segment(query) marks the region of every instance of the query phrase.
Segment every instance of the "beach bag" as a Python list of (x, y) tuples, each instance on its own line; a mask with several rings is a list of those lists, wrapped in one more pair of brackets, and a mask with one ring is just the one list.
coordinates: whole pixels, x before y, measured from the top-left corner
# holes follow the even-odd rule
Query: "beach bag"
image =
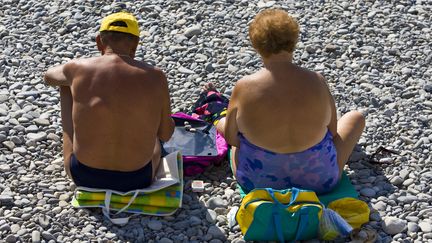
[(193, 176), (204, 172), (206, 168), (214, 164), (219, 165), (223, 161), (227, 154), (228, 146), (223, 136), (217, 132), (216, 128), (213, 124), (184, 113), (176, 113), (171, 116), (175, 122), (175, 130), (170, 140), (163, 144), (163, 148), (168, 152), (180, 150), (183, 156), (183, 168), (185, 176)]
[(248, 193), (243, 199), (240, 207), (236, 215), (236, 220), (238, 223), (246, 241), (252, 240), (263, 241), (278, 241), (282, 242), (315, 239), (318, 235), (320, 218), (321, 218), (324, 206), (320, 202), (315, 192), (308, 190), (303, 190), (295, 188), (283, 190), (274, 190), (269, 187), (264, 189), (255, 189)]

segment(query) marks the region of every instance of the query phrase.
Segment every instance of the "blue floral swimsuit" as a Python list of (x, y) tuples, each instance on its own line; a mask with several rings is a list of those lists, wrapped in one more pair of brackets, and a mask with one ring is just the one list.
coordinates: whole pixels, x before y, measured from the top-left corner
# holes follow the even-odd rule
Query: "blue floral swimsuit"
[(239, 184), (245, 189), (249, 191), (255, 188), (263, 188), (270, 187), (274, 189), (285, 189), (293, 187), (312, 190), (319, 194), (325, 193), (331, 191), (336, 185), (339, 179), (339, 170), (337, 162), (336, 148), (333, 142), (332, 134), (328, 131), (322, 141), (305, 151), (293, 153), (276, 153), (257, 146), (251, 143), (241, 134), (239, 134), (240, 144), (236, 176)]

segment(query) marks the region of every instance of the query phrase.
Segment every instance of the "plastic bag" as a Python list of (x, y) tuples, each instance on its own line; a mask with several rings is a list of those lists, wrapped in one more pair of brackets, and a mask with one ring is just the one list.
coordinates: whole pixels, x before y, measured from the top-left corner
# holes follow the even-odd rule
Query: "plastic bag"
[(320, 239), (327, 240), (333, 240), (340, 235), (345, 236), (349, 234), (353, 229), (339, 214), (334, 211), (330, 209), (324, 209), (323, 212), (320, 222), (319, 233)]
[(328, 208), (333, 210), (339, 214), (343, 218), (355, 229), (360, 229), (362, 224), (369, 222), (369, 218), (370, 210), (367, 204), (360, 200), (352, 198), (341, 198), (343, 199), (336, 200), (332, 202), (328, 205)]

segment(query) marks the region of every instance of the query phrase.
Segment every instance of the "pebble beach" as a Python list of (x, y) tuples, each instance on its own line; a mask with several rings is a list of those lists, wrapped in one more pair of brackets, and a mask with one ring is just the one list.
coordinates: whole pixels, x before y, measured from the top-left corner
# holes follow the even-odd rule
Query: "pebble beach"
[[(229, 97), (237, 80), (260, 69), (262, 65), (259, 55), (251, 47), (248, 37), (248, 24), (260, 10), (268, 8), (281, 8), (297, 18), (301, 28), (299, 40), (294, 56), (294, 63), (320, 73), (326, 78), (340, 115), (352, 110), (361, 110), (366, 116), (366, 128), (346, 167), (347, 173), (362, 199), (371, 207), (370, 222), (362, 227), (377, 231), (377, 242), (432, 242), (432, 13), (432, 0), (397, 0), (389, 1), (345, 0), (261, 1), (249, 0), (190, 0), (186, 1), (166, 0), (137, 1), (53, 0), (2, 0), (0, 6), (0, 242), (159, 242), (163, 243), (182, 242), (245, 242), (238, 226), (228, 227), (227, 215), (233, 207), (240, 205), (240, 196), (227, 162), (210, 168), (199, 176), (185, 178), (183, 206), (176, 214), (166, 217), (136, 216), (124, 227), (114, 225), (102, 215), (100, 210), (74, 209), (70, 203), (75, 186), (63, 170), (61, 121), (59, 88), (45, 86), (42, 75), (51, 66), (64, 63), (71, 59), (99, 55), (95, 42), (101, 19), (108, 14), (123, 10), (133, 13), (140, 22), (141, 36), (136, 58), (150, 63), (162, 69), (167, 74), (173, 112), (187, 111), (198, 97), (203, 83), (212, 82), (223, 93)], [(205, 181), (205, 191), (198, 193), (192, 192), (190, 185), (193, 179)], [(335, 242), (351, 242), (349, 238), (338, 238)], [(358, 234), (364, 237), (360, 242), (366, 241), (366, 234)]]

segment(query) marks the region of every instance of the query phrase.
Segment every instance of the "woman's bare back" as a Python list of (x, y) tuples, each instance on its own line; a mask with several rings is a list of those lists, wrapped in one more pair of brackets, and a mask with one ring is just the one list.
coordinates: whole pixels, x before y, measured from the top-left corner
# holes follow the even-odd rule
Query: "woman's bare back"
[(256, 145), (278, 153), (287, 153), (303, 151), (320, 142), (326, 134), (331, 116), (331, 97), (324, 80), (319, 74), (306, 70), (290, 63), (279, 63), (267, 69), (263, 69), (252, 75), (244, 78), (236, 84), (236, 91), (238, 95), (237, 106), (238, 108), (236, 118), (239, 131), (252, 143)]

